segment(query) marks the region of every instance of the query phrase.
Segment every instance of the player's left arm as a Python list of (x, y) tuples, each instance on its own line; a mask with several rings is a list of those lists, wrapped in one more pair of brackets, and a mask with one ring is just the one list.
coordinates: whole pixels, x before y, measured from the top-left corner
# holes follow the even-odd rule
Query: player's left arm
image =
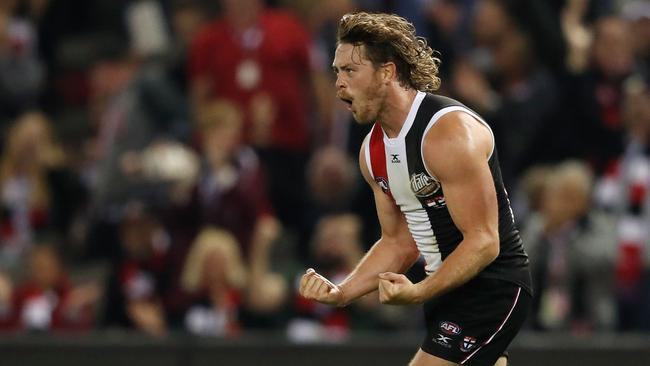
[(463, 239), (453, 252), (444, 260), (438, 270), (419, 283), (412, 285), (397, 274), (387, 273), (380, 276), (384, 285), (383, 302), (395, 304), (420, 303), (449, 291), (465, 283), (474, 277), (498, 256), (500, 248), (498, 230), (497, 199), (492, 175), (488, 165), (488, 159), (493, 147), (493, 141), (490, 131), (471, 116), (463, 112), (450, 112), (442, 117), (427, 133), (423, 146), (423, 157), (428, 170), (441, 182), (447, 206), (455, 225), (462, 233)]

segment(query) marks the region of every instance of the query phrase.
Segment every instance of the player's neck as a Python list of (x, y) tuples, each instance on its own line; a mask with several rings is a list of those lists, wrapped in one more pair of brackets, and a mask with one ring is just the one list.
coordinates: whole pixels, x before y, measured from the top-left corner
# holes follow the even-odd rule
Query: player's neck
[(384, 131), (389, 138), (394, 138), (398, 136), (405, 121), (410, 111), (413, 102), (418, 91), (414, 89), (406, 89), (399, 87), (390, 90), (386, 98), (384, 106), (379, 114), (378, 118)]

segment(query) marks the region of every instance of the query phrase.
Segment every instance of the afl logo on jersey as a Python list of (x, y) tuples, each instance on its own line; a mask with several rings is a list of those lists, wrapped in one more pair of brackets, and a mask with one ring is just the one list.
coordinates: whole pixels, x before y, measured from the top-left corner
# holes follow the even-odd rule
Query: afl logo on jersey
[(423, 172), (418, 174), (412, 174), (410, 180), (411, 184), (411, 188), (415, 195), (420, 198), (425, 198), (430, 196), (440, 189), (440, 183)]
[(376, 182), (380, 187), (384, 193), (389, 194), (389, 190), (390, 191), (387, 179), (383, 177), (376, 177), (375, 180)]

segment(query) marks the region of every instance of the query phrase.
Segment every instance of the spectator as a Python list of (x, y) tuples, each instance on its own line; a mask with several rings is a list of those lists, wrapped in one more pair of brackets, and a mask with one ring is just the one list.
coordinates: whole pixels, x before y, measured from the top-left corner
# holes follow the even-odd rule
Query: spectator
[(321, 208), (325, 211), (334, 211), (348, 209), (352, 200), (357, 187), (357, 182), (358, 176), (355, 165), (345, 152), (333, 147), (320, 149), (310, 161), (309, 168), (307, 172), (310, 192), (317, 206)]
[(253, 237), (251, 254), (249, 262), (249, 278), (244, 306), (245, 315), (244, 324), (249, 328), (278, 328), (284, 325), (283, 311), (287, 302), (288, 294), (287, 282), (281, 273), (273, 272), (272, 250), (280, 235), (281, 225), (275, 218), (265, 217), (256, 225)]
[[(450, 77), (452, 70), (452, 66), (456, 63), (456, 59), (468, 53), (471, 49), (472, 42), (471, 38), (470, 27), (472, 18), (470, 18), (472, 5), (471, 2), (451, 0), (440, 0), (442, 1), (428, 2), (425, 10), (429, 25), (429, 35), (428, 40), (430, 45), (444, 57), (445, 62), (440, 64), (441, 79), (446, 80)], [(442, 85), (445, 89), (449, 86)]]
[(627, 141), (623, 155), (611, 165), (599, 183), (596, 196), (601, 207), (613, 212), (618, 218), (617, 296), (618, 300), (620, 325), (621, 330), (650, 330), (650, 318), (647, 313), (650, 306), (649, 290), (650, 286), (650, 237), (647, 230), (647, 220), (650, 213), (647, 193), (650, 186), (650, 158), (649, 154), (650, 138), (650, 82), (638, 76), (632, 78), (626, 83), (623, 115), (627, 134)]
[[(339, 148), (331, 146), (319, 149), (314, 153), (307, 167), (307, 178), (310, 202), (309, 209), (305, 211), (306, 222), (308, 223), (309, 232), (314, 232), (317, 224), (322, 217), (349, 212), (357, 214), (362, 219), (363, 243), (371, 243), (379, 231), (375, 208), (367, 204), (368, 200), (372, 202), (371, 194), (365, 190), (367, 186), (361, 182), (356, 163)], [(309, 259), (309, 248), (299, 248), (300, 259), (305, 260)]]
[(194, 0), (177, 0), (172, 2), (169, 19), (170, 24), (173, 36), (172, 43), (172, 47), (168, 56), (167, 62), (171, 78), (182, 92), (186, 95), (189, 93), (189, 89), (188, 70), (187, 66), (190, 48), (193, 40), (208, 20), (205, 7), (201, 6), (200, 1)]
[(276, 326), (281, 319), (272, 320), (268, 317), (275, 317), (286, 301), (287, 285), (280, 275), (270, 272), (270, 249), (278, 234), (278, 224), (267, 219), (258, 228), (256, 232), (249, 265), (243, 258), (240, 246), (235, 237), (223, 230), (208, 227), (201, 231), (189, 251), (181, 275), (181, 288), (170, 301), (172, 314), (182, 310), (185, 329), (193, 334), (222, 336), (238, 333), (241, 329), (262, 328), (267, 322), (271, 326)]
[(519, 179), (519, 194), (516, 195), (517, 199), (513, 204), (513, 209), (518, 219), (518, 224), (524, 229), (529, 215), (541, 212), (544, 195), (544, 190), (548, 175), (550, 175), (553, 169), (551, 165), (536, 165), (525, 171)]
[(301, 213), (305, 199), (304, 176), (293, 174), (304, 170), (310, 145), (309, 107), (310, 53), (311, 42), (307, 32), (296, 18), (286, 11), (267, 8), (262, 0), (221, 0), (223, 17), (207, 25), (195, 38), (191, 48), (189, 67), (192, 100), (196, 111), (214, 99), (225, 99), (237, 105), (241, 110), (244, 118), (243, 141), (257, 149), (269, 178), (270, 197), (281, 222), (296, 232), (302, 233)]
[(119, 228), (119, 236), (122, 256), (115, 261), (112, 274), (110, 279), (105, 320), (108, 325), (115, 325), (132, 328), (154, 336), (162, 336), (168, 331), (166, 315), (163, 300), (171, 285), (170, 274), (168, 270), (170, 258), (169, 254), (171, 243), (169, 235), (151, 211), (145, 206), (137, 202), (133, 202), (126, 206)]
[(478, 59), (461, 61), (455, 65), (452, 81), (454, 93), (462, 100), (485, 116), (501, 144), (498, 148), (505, 185), (509, 188), (514, 188), (515, 179), (532, 161), (549, 158), (545, 154), (554, 150), (537, 148), (539, 144), (554, 143), (542, 138), (549, 122), (554, 121), (557, 105), (557, 87), (556, 82), (547, 69), (540, 63), (533, 47), (531, 35), (517, 24), (513, 15), (509, 13), (504, 1), (490, 0), (477, 4), (474, 32), (476, 41), (486, 52), (487, 63)]
[(94, 284), (87, 284), (75, 287), (70, 282), (67, 271), (58, 255), (51, 246), (41, 245), (34, 247), (30, 255), (30, 268), (27, 282), (15, 289), (15, 307), (18, 327), (25, 330), (38, 331), (58, 331), (62, 330), (73, 331), (90, 330), (95, 324), (97, 301), (100, 295), (98, 287)]
[(0, 132), (4, 132), (8, 121), (29, 109), (35, 108), (43, 86), (44, 71), (37, 55), (37, 41), (34, 27), (28, 20), (15, 16), (18, 0), (5, 0), (0, 3)]
[(305, 24), (310, 34), (311, 39), (312, 87), (315, 99), (314, 107), (318, 109), (317, 113), (311, 113), (311, 117), (319, 117), (321, 124), (312, 124), (313, 145), (318, 146), (325, 144), (331, 144), (344, 148), (354, 143), (353, 150), (357, 150), (357, 145), (363, 138), (367, 132), (362, 127), (350, 122), (348, 112), (344, 105), (336, 97), (333, 75), (331, 71), (331, 65), (334, 55), (337, 25), (339, 20), (344, 14), (352, 12), (358, 9), (358, 2), (350, 0), (336, 0), (325, 2), (314, 0), (282, 0), (281, 3), (296, 14)]
[(589, 50), (589, 61), (584, 69), (574, 72), (567, 85), (567, 94), (572, 98), (567, 98), (562, 108), (579, 128), (579, 142), (581, 146), (581, 156), (589, 160), (598, 173), (602, 173), (610, 162), (618, 157), (623, 151), (624, 134), (622, 113), (623, 87), (624, 80), (633, 73), (635, 61), (633, 45), (631, 40), (629, 24), (619, 18), (612, 16), (598, 19), (593, 28), (593, 41)]
[(182, 241), (186, 242), (191, 241), (194, 236), (203, 226), (207, 225), (225, 229), (236, 237), (246, 260), (249, 258), (254, 230), (251, 230), (262, 218), (273, 214), (266, 192), (267, 188), (260, 164), (256, 154), (251, 148), (241, 144), (242, 124), (242, 114), (235, 104), (225, 101), (218, 101), (206, 106), (199, 115), (198, 128), (204, 164), (199, 180), (187, 202), (178, 203), (169, 221), (170, 228), (183, 237)]
[(89, 176), (94, 177), (90, 182), (92, 189), (95, 212), (100, 219), (104, 219), (131, 199), (145, 199), (151, 193), (152, 187), (143, 182), (136, 157), (149, 145), (157, 140), (165, 138), (182, 141), (188, 138), (189, 130), (185, 101), (182, 97), (166, 79), (162, 70), (153, 65), (143, 63), (131, 57), (122, 44), (108, 42), (105, 47), (105, 55), (92, 67), (91, 74), (93, 101), (90, 111), (97, 124), (97, 134), (93, 141), (92, 160)]
[(616, 249), (615, 240), (615, 223), (612, 217), (592, 209), (591, 196), (593, 181), (592, 174), (583, 163), (568, 161), (554, 168), (546, 178), (541, 197), (540, 211), (529, 218), (522, 236), (531, 260), (533, 281), (536, 292), (533, 303), (533, 324), (536, 329), (551, 330), (567, 330), (579, 333), (596, 330), (612, 329), (615, 324), (613, 281)]
[(48, 118), (40, 112), (30, 112), (21, 116), (12, 127), (6, 137), (5, 151), (0, 159), (0, 186), (2, 213), (0, 217), (1, 233), (0, 266), (6, 269), (19, 269), (21, 265), (21, 256), (30, 245), (33, 239), (45, 235), (53, 234), (63, 239), (68, 236), (73, 219), (84, 203), (84, 192), (76, 175), (66, 165), (66, 157), (61, 148), (54, 140)]
[(125, 18), (125, 5), (131, 1), (117, 0), (112, 1), (100, 0), (91, 3), (80, 1), (58, 0), (37, 1), (21, 1), (38, 27), (38, 51), (44, 62), (46, 71), (46, 89), (39, 105), (49, 113), (56, 116), (73, 111), (81, 113), (90, 100), (90, 83), (88, 70), (96, 56), (104, 52), (109, 45), (106, 39), (116, 36), (127, 40), (127, 32)]
[(231, 335), (239, 331), (238, 315), (237, 310), (241, 303), (241, 293), (247, 281), (247, 271), (243, 261), (240, 248), (234, 237), (225, 231), (211, 228), (207, 228), (200, 233), (189, 251), (183, 270), (181, 280), (182, 289), (189, 303), (184, 310), (184, 328), (191, 333), (201, 335)]

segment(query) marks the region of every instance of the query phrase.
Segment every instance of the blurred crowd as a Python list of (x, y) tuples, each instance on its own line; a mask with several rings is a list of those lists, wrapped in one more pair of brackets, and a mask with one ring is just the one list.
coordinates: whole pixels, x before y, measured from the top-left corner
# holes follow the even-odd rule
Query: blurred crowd
[[(155, 336), (178, 332), (210, 336), (232, 336), (255, 330), (279, 330), (295, 341), (341, 341), (354, 332), (419, 329), (420, 308), (380, 306), (375, 293), (346, 308), (326, 307), (297, 296), (296, 286), (304, 270), (312, 265), (335, 282), (342, 279), (380, 235), (371, 193), (357, 171), (358, 150), (369, 126), (358, 126), (336, 98), (331, 68), (337, 23), (343, 14), (360, 10), (398, 13), (413, 22), (442, 60), (440, 93), (459, 99), (485, 117), (495, 132), (503, 174), (531, 262), (536, 294), (528, 329), (586, 334), (596, 331), (650, 331), (650, 2), (642, 0), (273, 0), (2, 0), (0, 8), (0, 332), (86, 332), (98, 329), (127, 328)], [(423, 277), (423, 266), (417, 263), (407, 275), (417, 281)]]

